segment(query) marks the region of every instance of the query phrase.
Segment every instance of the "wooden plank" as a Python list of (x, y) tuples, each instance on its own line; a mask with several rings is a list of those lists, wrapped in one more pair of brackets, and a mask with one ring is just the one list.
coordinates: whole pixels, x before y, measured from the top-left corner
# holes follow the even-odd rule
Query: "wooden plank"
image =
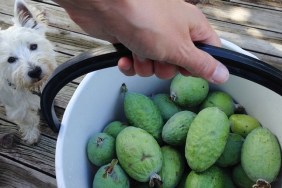
[(35, 6), (42, 10), (45, 10), (49, 24), (50, 25), (56, 28), (59, 28), (71, 31), (77, 33), (81, 33), (86, 34), (79, 26), (70, 19), (68, 15), (63, 8), (59, 7), (60, 6), (55, 6), (47, 4), (40, 3), (31, 1), (27, 1), (32, 5), (36, 5)]
[[(48, 18), (46, 19), (54, 19), (54, 21), (49, 21), (50, 25), (47, 31), (47, 36), (54, 44), (57, 50), (61, 52), (67, 53), (72, 55), (76, 55), (81, 52), (102, 45), (108, 44), (109, 43), (89, 36), (85, 34), (79, 29), (77, 29), (78, 25), (74, 24), (69, 25), (72, 21), (68, 16), (63, 9), (59, 8), (57, 11), (56, 7), (48, 4), (43, 4), (38, 2), (30, 1), (26, 1), (29, 3), (43, 9), (52, 7), (51, 9), (55, 7), (55, 10), (52, 10), (48, 15), (48, 10), (46, 10)], [(3, 30), (12, 25), (13, 5), (14, 1), (5, 1), (0, 7), (0, 13), (3, 13), (0, 17), (0, 26)], [(63, 25), (68, 24), (67, 27)], [(52, 23), (56, 23), (53, 26)]]
[[(34, 1), (26, 0), (27, 4), (38, 7), (40, 9), (45, 11), (48, 20), (50, 25), (55, 27), (58, 28), (63, 28), (66, 30), (70, 30), (74, 32), (80, 33), (84, 33), (69, 17), (65, 11), (61, 7), (52, 5), (50, 4), (39, 2)], [(1, 3), (0, 10), (1, 13), (6, 14), (11, 16), (13, 15), (14, 7), (14, 1), (12, 0), (4, 1), (6, 0), (1, 0), (0, 3)]]
[[(86, 35), (72, 32), (50, 26), (48, 29), (46, 34), (48, 39), (52, 42), (54, 46), (56, 51), (71, 55), (72, 56), (77, 55), (82, 52), (86, 51), (90, 49), (95, 48), (102, 45), (108, 44), (108, 42), (102, 41)], [(8, 15), (0, 13), (0, 26), (3, 30), (11, 26), (12, 22), (12, 20), (11, 22), (12, 17)]]
[(280, 11), (270, 10), (259, 7), (257, 7), (235, 3), (224, 1), (213, 0), (210, 4), (199, 4), (198, 6), (204, 13), (208, 18), (238, 24), (252, 27), (275, 32), (280, 33), (282, 32), (281, 28), (282, 22), (282, 12)]
[[(241, 41), (244, 38), (248, 39), (248, 37), (242, 37), (237, 35), (218, 31), (220, 37), (221, 35), (221, 38), (227, 39), (232, 42), (238, 45), (244, 49), (248, 51), (257, 55), (257, 57), (269, 64), (281, 70), (282, 70), (282, 60), (281, 56), (271, 56), (270, 54), (271, 50), (277, 51), (276, 47), (275, 46), (271, 46), (267, 41), (262, 41), (257, 39), (253, 39), (251, 43), (246, 42), (238, 41), (239, 37)], [(262, 52), (257, 50), (256, 46), (264, 46), (262, 45), (270, 46), (270, 49), (266, 49), (266, 54), (265, 54)], [(267, 58), (271, 57), (271, 60)]]
[(261, 60), (281, 70), (282, 72), (282, 58), (279, 58), (277, 57), (264, 54), (258, 53), (254, 51), (248, 51), (250, 52), (256, 56)]
[(55, 178), (38, 171), (28, 167), (8, 158), (4, 157), (0, 154), (0, 187), (4, 188), (13, 188), (17, 187), (24, 188), (55, 188), (57, 187)]
[[(15, 123), (11, 122), (12, 121), (7, 120), (7, 116), (5, 115), (5, 111), (3, 107), (0, 107), (0, 125), (2, 125), (0, 128), (0, 133), (6, 134), (7, 133), (13, 133), (17, 134), (18, 128)], [(56, 140), (57, 138), (58, 133), (53, 132), (49, 127), (43, 117), (42, 116), (40, 122), (40, 126), (41, 134), (43, 135), (53, 139)], [(64, 112), (64, 109), (62, 108), (55, 107), (56, 112), (59, 119), (62, 119), (62, 116)], [(19, 137), (18, 135), (17, 137)], [(3, 126), (4, 125), (6, 126)]]
[(77, 87), (77, 84), (72, 83), (68, 83), (70, 84), (67, 84), (67, 86), (63, 87), (61, 91), (57, 94), (56, 99), (56, 106), (58, 106), (62, 108), (66, 108), (67, 105), (74, 92)]
[[(42, 1), (36, 1), (26, 0), (27, 3), (40, 9), (45, 11), (46, 15), (50, 28), (55, 28), (57, 34), (58, 32), (60, 37), (66, 35), (72, 38), (69, 40), (72, 40), (76, 37), (72, 37), (73, 35), (77, 35), (81, 36), (77, 39), (81, 39), (80, 40), (76, 42), (81, 46), (88, 47), (90, 44), (90, 48), (96, 47), (96, 46), (108, 44), (108, 42), (88, 36), (88, 34), (83, 31), (77, 24), (73, 22), (63, 8), (62, 8), (58, 6), (54, 6), (55, 4), (54, 2), (50, 1), (47, 0), (46, 2)], [(13, 11), (14, 1), (10, 1), (0, 0), (0, 13), (2, 13), (4, 18), (1, 19), (5, 20), (4, 22), (8, 21), (11, 26), (11, 19), (13, 15)], [(48, 32), (52, 33), (54, 29), (52, 29)], [(1, 14), (0, 18), (3, 16)]]
[(282, 35), (278, 33), (274, 32), (256, 29), (250, 27), (237, 25), (232, 24), (215, 20), (209, 20), (211, 24), (221, 38), (223, 38), (232, 42), (244, 49), (251, 52), (263, 61), (281, 70), (282, 70)]
[[(41, 131), (41, 135), (39, 143), (37, 145), (31, 146), (25, 144), (20, 140), (20, 136), (19, 134), (17, 125), (6, 120), (5, 119), (4, 110), (1, 106), (0, 111), (0, 136), (10, 134), (12, 134), (13, 138), (10, 144), (11, 140), (0, 140), (0, 155), (16, 160), (18, 162), (28, 166), (36, 170), (44, 172), (51, 176), (55, 176), (55, 152), (57, 133), (55, 133), (51, 130), (42, 118), (40, 125)], [(64, 110), (60, 108), (56, 108), (56, 112), (60, 120), (62, 118), (62, 114)]]
[[(256, 6), (263, 6), (265, 8), (271, 8), (275, 9), (280, 7), (281, 9), (282, 7), (282, 1), (280, 0), (221, 0), (224, 1), (228, 1), (238, 3), (248, 4)], [(47, 0), (40, 0), (40, 2), (42, 2), (54, 5), (59, 5), (54, 2), (55, 1)], [(208, 0), (196, 0), (194, 1), (199, 1), (201, 3), (205, 3), (210, 1)]]
[[(232, 2), (241, 3), (251, 4), (257, 6), (262, 6), (266, 8), (274, 8), (274, 9), (278, 7), (281, 7), (282, 9), (282, 1), (280, 0), (221, 0), (224, 1), (228, 1)], [(58, 4), (57, 4), (53, 1), (49, 0), (40, 0), (40, 2), (48, 3), (49, 4), (56, 5), (58, 6)], [(196, 0), (199, 1), (201, 3), (205, 3), (209, 1), (210, 0)]]
[[(265, 53), (274, 55), (280, 57), (282, 56), (282, 33), (278, 33), (259, 29), (254, 28), (247, 26), (238, 25), (227, 22), (224, 22), (216, 20), (209, 19), (209, 21), (220, 37), (224, 38), (232, 42), (233, 42), (243, 48), (244, 48), (257, 51), (259, 53)], [(282, 30), (282, 25), (281, 28)]]
[[(281, 50), (282, 41), (281, 32), (281, 21), (276, 19), (281, 17), (280, 9), (278, 9), (260, 4), (261, 0), (256, 4), (251, 3), (250, 0), (237, 0), (237, 2), (222, 2), (217, 0), (213, 3), (199, 6), (205, 9), (205, 13), (208, 17), (212, 25), (216, 30), (220, 37), (230, 40), (245, 49), (251, 51), (261, 59), (272, 65), (279, 67), (282, 71)], [(5, 120), (6, 118), (3, 107), (0, 107), (0, 134), (14, 133), (15, 137), (15, 143), (12, 148), (4, 148), (0, 143), (0, 187), (56, 187), (55, 174), (55, 149), (57, 134), (52, 132), (43, 119), (41, 121), (41, 130), (42, 134), (40, 142), (34, 146), (27, 146), (20, 141), (16, 125), (10, 122)], [(57, 57), (58, 64), (62, 64), (74, 56), (89, 49), (104, 45), (104, 41), (100, 41), (88, 36), (74, 23), (69, 18), (62, 8), (58, 6), (51, 0), (32, 1), (28, 0), (31, 4), (35, 4), (42, 8), (46, 9), (48, 15), (50, 19), (50, 26), (46, 35), (54, 45), (57, 53)], [(57, 113), (60, 120), (68, 102), (80, 81), (84, 77), (80, 77), (63, 88), (56, 98)], [(12, 17), (14, 0), (10, 1), (0, 0), (0, 27), (4, 28), (10, 26)], [(237, 17), (237, 15), (251, 15), (245, 21)], [(264, 11), (265, 20), (258, 17)], [(270, 19), (272, 23), (268, 23)]]
[[(277, 11), (269, 10), (264, 9), (260, 7), (255, 7), (247, 5), (241, 5), (237, 3), (215, 0), (211, 0), (209, 4), (199, 4), (199, 7), (203, 9), (206, 14), (214, 17), (220, 19), (226, 19), (247, 24), (252, 24), (256, 25), (265, 24), (262, 26), (265, 30), (270, 28), (276, 31), (281, 32), (281, 30), (275, 30), (277, 25), (280, 26), (282, 21), (280, 18), (282, 13), (277, 13)], [(45, 4), (41, 2), (37, 2), (28, 0), (27, 2), (40, 8), (45, 9), (51, 26), (53, 26), (56, 28), (60, 28), (78, 33), (84, 33), (69, 17), (65, 11), (60, 7), (49, 4)], [(13, 1), (7, 1), (1, 0), (0, 12), (11, 15), (13, 14)], [(271, 20), (271, 22), (268, 21)]]
[(232, 2), (245, 4), (249, 5), (258, 6), (269, 9), (279, 10), (282, 11), (282, 1), (280, 0), (229, 0)]
[(15, 159), (19, 162), (32, 167), (33, 168), (39, 171), (43, 171), (50, 175), (55, 176), (55, 168), (54, 164), (55, 158), (55, 150), (56, 140), (55, 140), (51, 138), (41, 135), (40, 140), (37, 144), (33, 146), (29, 146), (25, 144), (19, 139), (19, 135), (16, 131), (17, 129), (16, 125), (7, 122), (1, 121), (0, 126), (0, 134), (5, 134), (9, 129), (9, 133), (14, 133), (13, 147), (11, 148), (7, 148), (0, 146), (0, 155)]
[(32, 0), (36, 2), (44, 3), (56, 6), (59, 6), (57, 3), (51, 0)]

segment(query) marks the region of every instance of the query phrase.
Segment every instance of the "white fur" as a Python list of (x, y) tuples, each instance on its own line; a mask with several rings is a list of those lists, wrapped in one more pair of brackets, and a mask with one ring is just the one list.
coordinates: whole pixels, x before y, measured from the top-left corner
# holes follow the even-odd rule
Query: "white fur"
[[(4, 105), (8, 119), (18, 124), (24, 141), (29, 144), (37, 143), (40, 135), (39, 126), (40, 118), (38, 112), (40, 108), (40, 97), (36, 94), (41, 92), (44, 82), (51, 73), (56, 67), (55, 53), (54, 53), (52, 44), (45, 38), (46, 20), (43, 13), (34, 8), (28, 7), (23, 0), (15, 0), (14, 25), (5, 30), (0, 30), (0, 104)], [(35, 77), (28, 74), (38, 66), (41, 70), (41, 74)], [(13, 62), (8, 62), (11, 57), (17, 59)], [(38, 48), (31, 50), (32, 45)]]

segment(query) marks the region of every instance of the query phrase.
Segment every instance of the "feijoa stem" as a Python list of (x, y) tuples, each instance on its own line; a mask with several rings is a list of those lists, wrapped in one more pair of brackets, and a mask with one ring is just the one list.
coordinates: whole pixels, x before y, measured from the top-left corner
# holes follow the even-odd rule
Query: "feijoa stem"
[(173, 91), (172, 91), (170, 95), (170, 99), (175, 102), (177, 97), (176, 93)]
[(149, 183), (149, 187), (154, 187), (156, 184), (157, 187), (161, 187), (162, 186), (162, 182), (161, 178), (157, 173), (153, 173), (150, 177)]
[(242, 104), (235, 103), (235, 110), (234, 110), (236, 114), (247, 114), (245, 109), (244, 106), (240, 105)]
[(271, 188), (271, 184), (265, 180), (261, 179), (259, 179), (255, 182), (257, 183), (253, 185), (252, 188)]
[(125, 94), (128, 90), (126, 84), (124, 82), (121, 87), (121, 92)]
[(117, 159), (113, 159), (110, 164), (105, 170), (105, 173), (103, 174), (103, 178), (107, 178), (109, 174), (111, 174), (114, 168), (114, 167), (118, 162), (118, 160)]
[(96, 143), (97, 147), (98, 147), (103, 144), (103, 141), (104, 139), (100, 137), (98, 137), (96, 141)]

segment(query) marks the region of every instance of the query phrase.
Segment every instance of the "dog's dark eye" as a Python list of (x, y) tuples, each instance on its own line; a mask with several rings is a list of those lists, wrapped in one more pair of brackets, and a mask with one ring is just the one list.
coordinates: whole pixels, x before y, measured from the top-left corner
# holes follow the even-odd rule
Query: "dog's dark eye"
[(37, 49), (38, 45), (37, 47), (37, 44), (31, 44), (30, 46), (30, 50), (32, 50), (32, 51)]
[(16, 62), (17, 58), (15, 57), (9, 57), (8, 59), (8, 63), (12, 63)]

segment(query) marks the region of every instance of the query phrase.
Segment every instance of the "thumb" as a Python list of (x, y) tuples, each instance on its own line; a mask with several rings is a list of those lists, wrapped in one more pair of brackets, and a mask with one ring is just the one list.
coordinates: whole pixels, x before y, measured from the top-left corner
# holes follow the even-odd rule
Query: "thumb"
[(221, 63), (212, 57), (212, 56), (205, 52), (199, 49), (194, 46), (194, 47), (185, 53), (185, 57), (182, 59), (187, 62), (185, 62), (179, 63), (185, 66), (181, 66), (186, 69), (194, 75), (197, 76), (201, 77), (207, 80), (212, 83), (218, 84), (223, 83), (227, 81), (229, 77), (229, 72), (227, 68)]

